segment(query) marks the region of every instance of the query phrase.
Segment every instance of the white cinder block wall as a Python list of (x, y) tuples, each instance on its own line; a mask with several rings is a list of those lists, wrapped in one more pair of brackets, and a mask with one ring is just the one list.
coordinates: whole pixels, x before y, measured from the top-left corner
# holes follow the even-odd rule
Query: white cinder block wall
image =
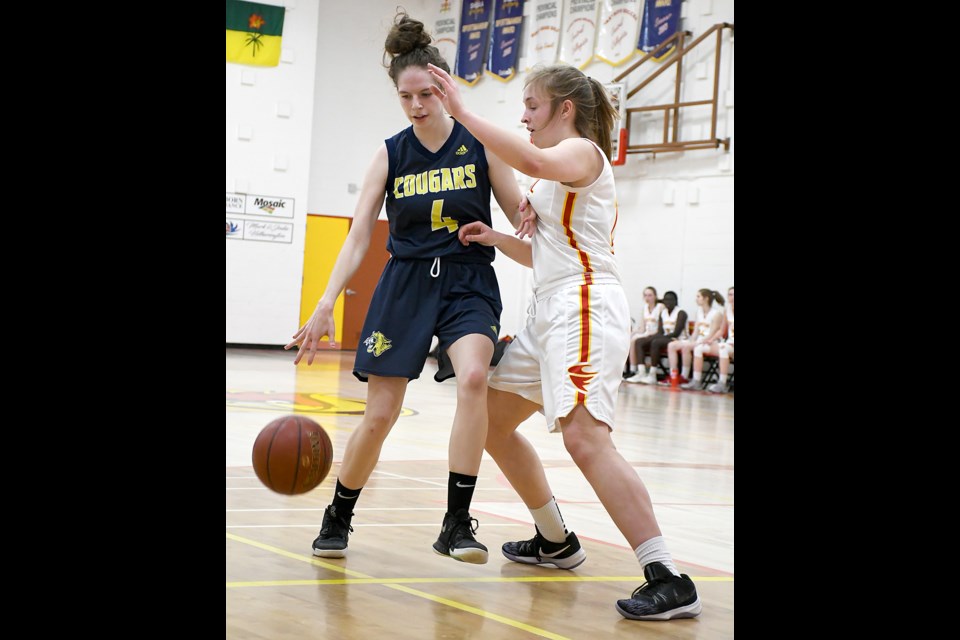
[[(316, 74), (319, 0), (288, 0), (282, 36), (283, 55), (277, 67), (258, 67), (226, 63), (226, 193), (241, 192), (293, 199), (293, 218), (282, 217), (286, 212), (278, 210), (271, 214), (258, 208), (256, 216), (233, 216), (249, 226), (251, 220), (293, 224), (292, 242), (268, 242), (245, 239), (226, 239), (226, 342), (275, 345), (286, 343), (297, 328), (303, 265), (304, 234), (311, 172), (310, 160)], [(265, 4), (284, 5), (280, 0), (257, 0)], [(249, 140), (239, 139), (241, 131)]]
[[(694, 315), (696, 290), (704, 286), (724, 293), (734, 282), (734, 213), (733, 184), (736, 141), (733, 135), (733, 42), (727, 31), (723, 37), (717, 136), (733, 138), (729, 155), (714, 149), (650, 155), (629, 154), (626, 165), (615, 169), (619, 202), (616, 249), (633, 316), (640, 318), (644, 286), (677, 291), (681, 307)], [(305, 16), (314, 7), (316, 39), (315, 90), (312, 124), (296, 120), (297, 134), (292, 144), (299, 150), (310, 145), (309, 183), (306, 211), (298, 200), (294, 246), (302, 253), (305, 213), (352, 216), (364, 172), (378, 144), (408, 125), (385, 68), (381, 66), (383, 43), (398, 4), (393, 0), (367, 0), (361, 3), (339, 3), (298, 0), (296, 10), (288, 10), (284, 36), (285, 45), (295, 12)], [(286, 280), (258, 278), (248, 282), (245, 287), (262, 286), (263, 297), (291, 297), (290, 307), (258, 309), (276, 303), (251, 300), (243, 306), (253, 319), (231, 319), (231, 281), (236, 275), (228, 246), (228, 342), (259, 342), (230, 336), (233, 328), (262, 326), (261, 335), (278, 336), (265, 344), (284, 344), (297, 325), (300, 281), (299, 258), (270, 266), (275, 276), (290, 267)], [(527, 135), (519, 121), (525, 62), (521, 45), (521, 73), (507, 84), (486, 75), (475, 87), (460, 86), (471, 108), (520, 135)], [(515, 334), (524, 324), (531, 281), (528, 271), (500, 255), (496, 262), (504, 305), (502, 333)], [(681, 100), (697, 100), (712, 97), (714, 39), (712, 35), (685, 65)], [(683, 5), (681, 27), (698, 36), (716, 22), (734, 22), (733, 0), (687, 0)], [(673, 68), (627, 102), (627, 107), (667, 102), (673, 96)], [(681, 139), (706, 138), (710, 133), (707, 107), (681, 116)], [(659, 139), (660, 114), (633, 121), (631, 139), (634, 143)], [(636, 56), (616, 69), (595, 59), (583, 71), (603, 82), (610, 81), (640, 57)], [(441, 0), (412, 0), (402, 4), (412, 16), (428, 22)], [(231, 189), (231, 125), (231, 69), (246, 68), (228, 64), (227, 146), (228, 152), (227, 191)], [(628, 91), (651, 72), (642, 68), (626, 79)], [(494, 224), (504, 232), (511, 227), (495, 207)], [(305, 64), (298, 47), (296, 61), (290, 68)], [(259, 267), (260, 256), (245, 254)], [(518, 180), (525, 186), (528, 178), (518, 174)], [(535, 0), (527, 0), (526, 14)], [(261, 173), (272, 173), (267, 164)]]

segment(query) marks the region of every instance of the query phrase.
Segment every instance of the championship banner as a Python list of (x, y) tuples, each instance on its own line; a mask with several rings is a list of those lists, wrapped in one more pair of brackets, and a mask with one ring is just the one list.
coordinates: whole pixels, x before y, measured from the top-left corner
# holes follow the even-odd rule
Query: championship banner
[(468, 85), (473, 85), (480, 79), (486, 57), (486, 48), (489, 38), (490, 17), (493, 0), (463, 0), (461, 15), (460, 36), (455, 70), (453, 75)]
[(451, 69), (455, 68), (459, 30), (461, 4), (459, 0), (439, 0), (439, 8), (433, 21), (431, 34), (434, 39), (433, 45), (437, 47), (441, 55), (446, 61)]
[(561, 37), (560, 60), (582, 70), (586, 67), (593, 57), (597, 30), (598, 0), (565, 0), (562, 17), (563, 31)]
[(226, 0), (226, 61), (257, 66), (278, 66), (281, 52), (281, 41), (286, 8), (237, 0)]
[(628, 132), (626, 128), (626, 109), (625, 105), (626, 95), (626, 83), (607, 83), (603, 85), (607, 91), (613, 106), (619, 114), (619, 119), (614, 121), (611, 133), (611, 157), (610, 161), (612, 165), (625, 165), (628, 140)]
[[(679, 24), (681, 9), (681, 0), (649, 0), (644, 6), (639, 39), (637, 48), (645, 52), (650, 52), (676, 33)], [(660, 53), (654, 60), (660, 61), (674, 51), (675, 44)]]
[(533, 0), (530, 12), (530, 25), (528, 29), (528, 40), (525, 47), (526, 65), (528, 70), (539, 63), (550, 65), (556, 62), (559, 46), (561, 19), (561, 12), (559, 6), (562, 0)]
[(518, 40), (521, 33), (523, 18), (523, 10), (524, 0), (495, 0), (493, 33), (487, 65), (487, 73), (504, 82), (508, 81), (515, 75), (519, 44)]
[(595, 56), (613, 66), (618, 66), (628, 60), (635, 52), (639, 28), (641, 3), (645, 0), (601, 0), (601, 6), (598, 35)]

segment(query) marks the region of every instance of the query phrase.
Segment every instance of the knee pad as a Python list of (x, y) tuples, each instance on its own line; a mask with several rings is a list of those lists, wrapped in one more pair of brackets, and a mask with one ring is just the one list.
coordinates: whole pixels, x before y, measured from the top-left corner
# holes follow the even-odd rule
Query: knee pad
[(728, 346), (724, 343), (719, 346), (719, 358), (726, 359), (724, 360), (729, 360), (729, 355)]
[(709, 347), (704, 344), (698, 344), (694, 349), (694, 354), (696, 358), (702, 358), (704, 351)]

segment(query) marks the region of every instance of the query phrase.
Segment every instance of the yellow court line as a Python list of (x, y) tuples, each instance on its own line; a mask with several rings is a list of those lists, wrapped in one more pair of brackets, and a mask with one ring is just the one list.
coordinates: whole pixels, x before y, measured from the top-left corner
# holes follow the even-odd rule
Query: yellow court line
[(493, 620), (550, 640), (570, 640), (569, 638), (502, 616), (458, 602), (399, 585), (383, 585), (390, 588), (423, 598), (470, 613)]
[[(452, 607), (473, 614), (493, 620), (550, 640), (570, 640), (569, 638), (514, 620), (458, 602), (430, 594), (397, 584), (384, 583), (382, 586)], [(290, 552), (282, 549), (233, 534), (227, 533), (227, 538), (265, 550), (273, 552), (285, 557), (305, 562), (365, 579), (372, 579), (370, 576), (335, 565), (316, 560), (312, 557), (308, 557)]]
[(367, 579), (372, 579), (372, 577), (363, 573), (347, 569), (338, 565), (332, 564), (318, 560), (313, 557), (309, 557), (287, 551), (283, 549), (230, 533), (226, 533), (226, 538), (258, 548), (275, 553), (288, 558), (311, 564), (358, 578)]
[[(442, 577), (430, 578), (381, 578), (342, 579), (285, 580), (263, 581), (239, 581), (226, 583), (227, 588), (336, 585), (367, 584), (383, 585), (398, 584), (436, 584), (453, 583), (464, 584), (487, 583), (536, 583), (559, 582), (644, 582), (646, 578), (638, 576), (523, 576), (521, 577), (506, 577), (446, 578)], [(691, 578), (696, 582), (734, 582), (734, 577), (716, 576), (695, 576)]]

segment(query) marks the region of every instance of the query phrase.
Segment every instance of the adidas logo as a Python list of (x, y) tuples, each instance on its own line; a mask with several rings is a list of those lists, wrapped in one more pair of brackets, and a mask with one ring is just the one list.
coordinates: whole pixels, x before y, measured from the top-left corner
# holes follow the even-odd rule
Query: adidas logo
[(467, 153), (468, 149), (463, 145), (461, 145), (457, 151), (455, 153), (456, 155), (461, 156)]

